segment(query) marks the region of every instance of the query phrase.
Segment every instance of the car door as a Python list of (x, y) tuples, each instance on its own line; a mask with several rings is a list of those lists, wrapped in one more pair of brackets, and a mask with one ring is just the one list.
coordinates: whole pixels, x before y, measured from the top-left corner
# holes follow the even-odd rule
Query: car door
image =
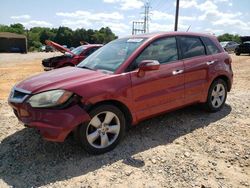
[(181, 55), (184, 62), (184, 66), (185, 98), (185, 104), (188, 104), (201, 101), (204, 100), (204, 96), (206, 96), (208, 80), (208, 70), (209, 66), (215, 62), (213, 55), (207, 55), (206, 53), (206, 49), (200, 37), (190, 36), (179, 36), (178, 41), (181, 47)]
[(179, 60), (178, 56), (177, 43), (175, 37), (169, 37), (165, 38), (159, 39), (153, 42), (147, 47), (143, 51), (136, 59), (133, 64), (136, 66), (142, 61), (145, 60), (158, 60), (160, 64), (159, 70), (145, 72), (145, 75), (142, 77), (138, 77), (138, 68), (130, 73), (131, 77), (133, 101), (135, 106), (134, 107), (136, 111), (137, 118), (140, 119), (178, 107), (182, 105), (184, 100), (184, 79), (183, 72), (184, 68), (183, 61)]

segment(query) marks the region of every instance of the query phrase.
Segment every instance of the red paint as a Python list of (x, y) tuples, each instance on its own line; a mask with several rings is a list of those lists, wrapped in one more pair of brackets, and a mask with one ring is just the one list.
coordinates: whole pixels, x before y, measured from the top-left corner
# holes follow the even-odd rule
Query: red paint
[[(22, 89), (29, 91), (33, 94), (55, 89), (62, 89), (70, 91), (81, 97), (82, 106), (90, 106), (103, 101), (117, 101), (127, 107), (132, 117), (132, 124), (134, 125), (143, 120), (187, 105), (206, 101), (208, 90), (213, 80), (220, 76), (225, 76), (228, 80), (229, 91), (232, 84), (233, 74), (231, 68), (231, 59), (227, 53), (221, 48), (218, 42), (213, 36), (208, 35), (180, 32), (171, 32), (173, 33), (150, 34), (141, 36), (148, 38), (138, 49), (134, 51), (128, 59), (116, 70), (114, 74), (106, 74), (100, 71), (95, 71), (74, 67), (68, 67), (41, 74), (30, 78), (18, 84), (16, 87)], [(153, 68), (145, 67), (146, 62), (138, 69), (130, 72), (126, 72), (127, 68), (134, 59), (153, 41), (166, 36), (180, 36), (178, 35), (201, 36), (205, 36), (211, 38), (222, 52), (216, 55), (208, 55), (187, 59), (181, 59), (171, 63), (158, 65), (155, 63)], [(20, 120), (32, 127), (38, 128), (45, 139), (56, 141), (63, 141), (72, 130), (81, 123), (89, 120), (88, 112), (77, 104), (68, 108), (59, 110), (51, 109), (35, 109), (31, 107), (25, 102), (19, 104), (8, 101), (12, 107), (17, 110), (17, 115)], [(181, 74), (174, 75), (173, 71), (184, 70)], [(213, 65), (208, 66), (206, 62), (215, 61)]]
[(104, 45), (98, 44), (92, 44), (82, 45), (82, 47), (86, 48), (79, 54), (75, 54), (73, 53), (68, 49), (52, 41), (46, 41), (46, 44), (53, 47), (59, 51), (63, 53), (67, 52), (68, 53), (72, 55), (70, 56), (61, 56), (53, 57), (48, 59), (44, 59), (42, 63), (44, 67), (44, 70), (49, 70), (63, 67), (68, 66), (74, 66), (78, 64), (82, 61), (89, 55), (93, 52), (94, 48), (95, 50), (97, 49), (103, 46)]

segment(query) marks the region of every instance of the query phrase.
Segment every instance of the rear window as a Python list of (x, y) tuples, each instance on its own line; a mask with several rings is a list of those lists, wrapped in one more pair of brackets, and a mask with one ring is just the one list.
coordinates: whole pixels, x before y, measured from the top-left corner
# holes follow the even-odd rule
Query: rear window
[(202, 39), (205, 44), (207, 50), (207, 54), (210, 55), (220, 53), (220, 50), (219, 49), (210, 38), (206, 37), (202, 37)]
[(180, 41), (180, 42), (182, 53), (183, 58), (189, 58), (198, 56), (202, 56), (206, 54), (205, 52), (205, 48), (200, 39), (201, 38), (196, 37), (192, 37), (183, 36), (179, 37)]

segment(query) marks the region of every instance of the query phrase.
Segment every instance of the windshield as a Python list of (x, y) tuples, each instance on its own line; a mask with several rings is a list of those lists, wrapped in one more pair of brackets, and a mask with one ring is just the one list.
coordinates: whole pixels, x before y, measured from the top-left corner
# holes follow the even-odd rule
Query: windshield
[[(76, 48), (71, 51), (72, 53), (76, 55), (80, 55), (86, 48), (85, 46), (80, 46)], [(69, 54), (70, 55), (67, 51), (65, 54), (68, 55)]]
[(130, 55), (144, 42), (145, 38), (131, 38), (133, 39), (128, 38), (124, 38), (122, 39), (118, 39), (113, 41), (102, 47), (80, 63), (77, 67), (88, 68), (96, 70), (98, 69), (100, 70), (104, 70), (108, 71), (115, 72), (118, 67), (125, 62)]

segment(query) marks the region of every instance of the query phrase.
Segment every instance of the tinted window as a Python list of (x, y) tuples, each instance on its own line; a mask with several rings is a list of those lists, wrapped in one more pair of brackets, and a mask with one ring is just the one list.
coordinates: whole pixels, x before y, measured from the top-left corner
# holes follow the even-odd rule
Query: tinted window
[(87, 51), (85, 55), (87, 56), (91, 54), (99, 48), (92, 48), (88, 51)]
[(202, 39), (205, 44), (207, 49), (207, 53), (208, 55), (220, 53), (220, 51), (218, 47), (216, 46), (212, 40), (206, 37), (203, 37)]
[(80, 46), (76, 48), (71, 51), (73, 53), (77, 55), (79, 55), (87, 48), (84, 46)]
[(144, 60), (158, 60), (160, 64), (161, 63), (165, 63), (178, 60), (178, 55), (176, 41), (175, 37), (168, 37), (170, 38), (166, 38), (158, 40), (153, 42), (138, 56), (136, 60), (136, 64), (137, 64)]
[(205, 48), (201, 41), (198, 37), (179, 37), (180, 39), (181, 50), (182, 49), (183, 58), (190, 58), (192, 57), (205, 55)]

